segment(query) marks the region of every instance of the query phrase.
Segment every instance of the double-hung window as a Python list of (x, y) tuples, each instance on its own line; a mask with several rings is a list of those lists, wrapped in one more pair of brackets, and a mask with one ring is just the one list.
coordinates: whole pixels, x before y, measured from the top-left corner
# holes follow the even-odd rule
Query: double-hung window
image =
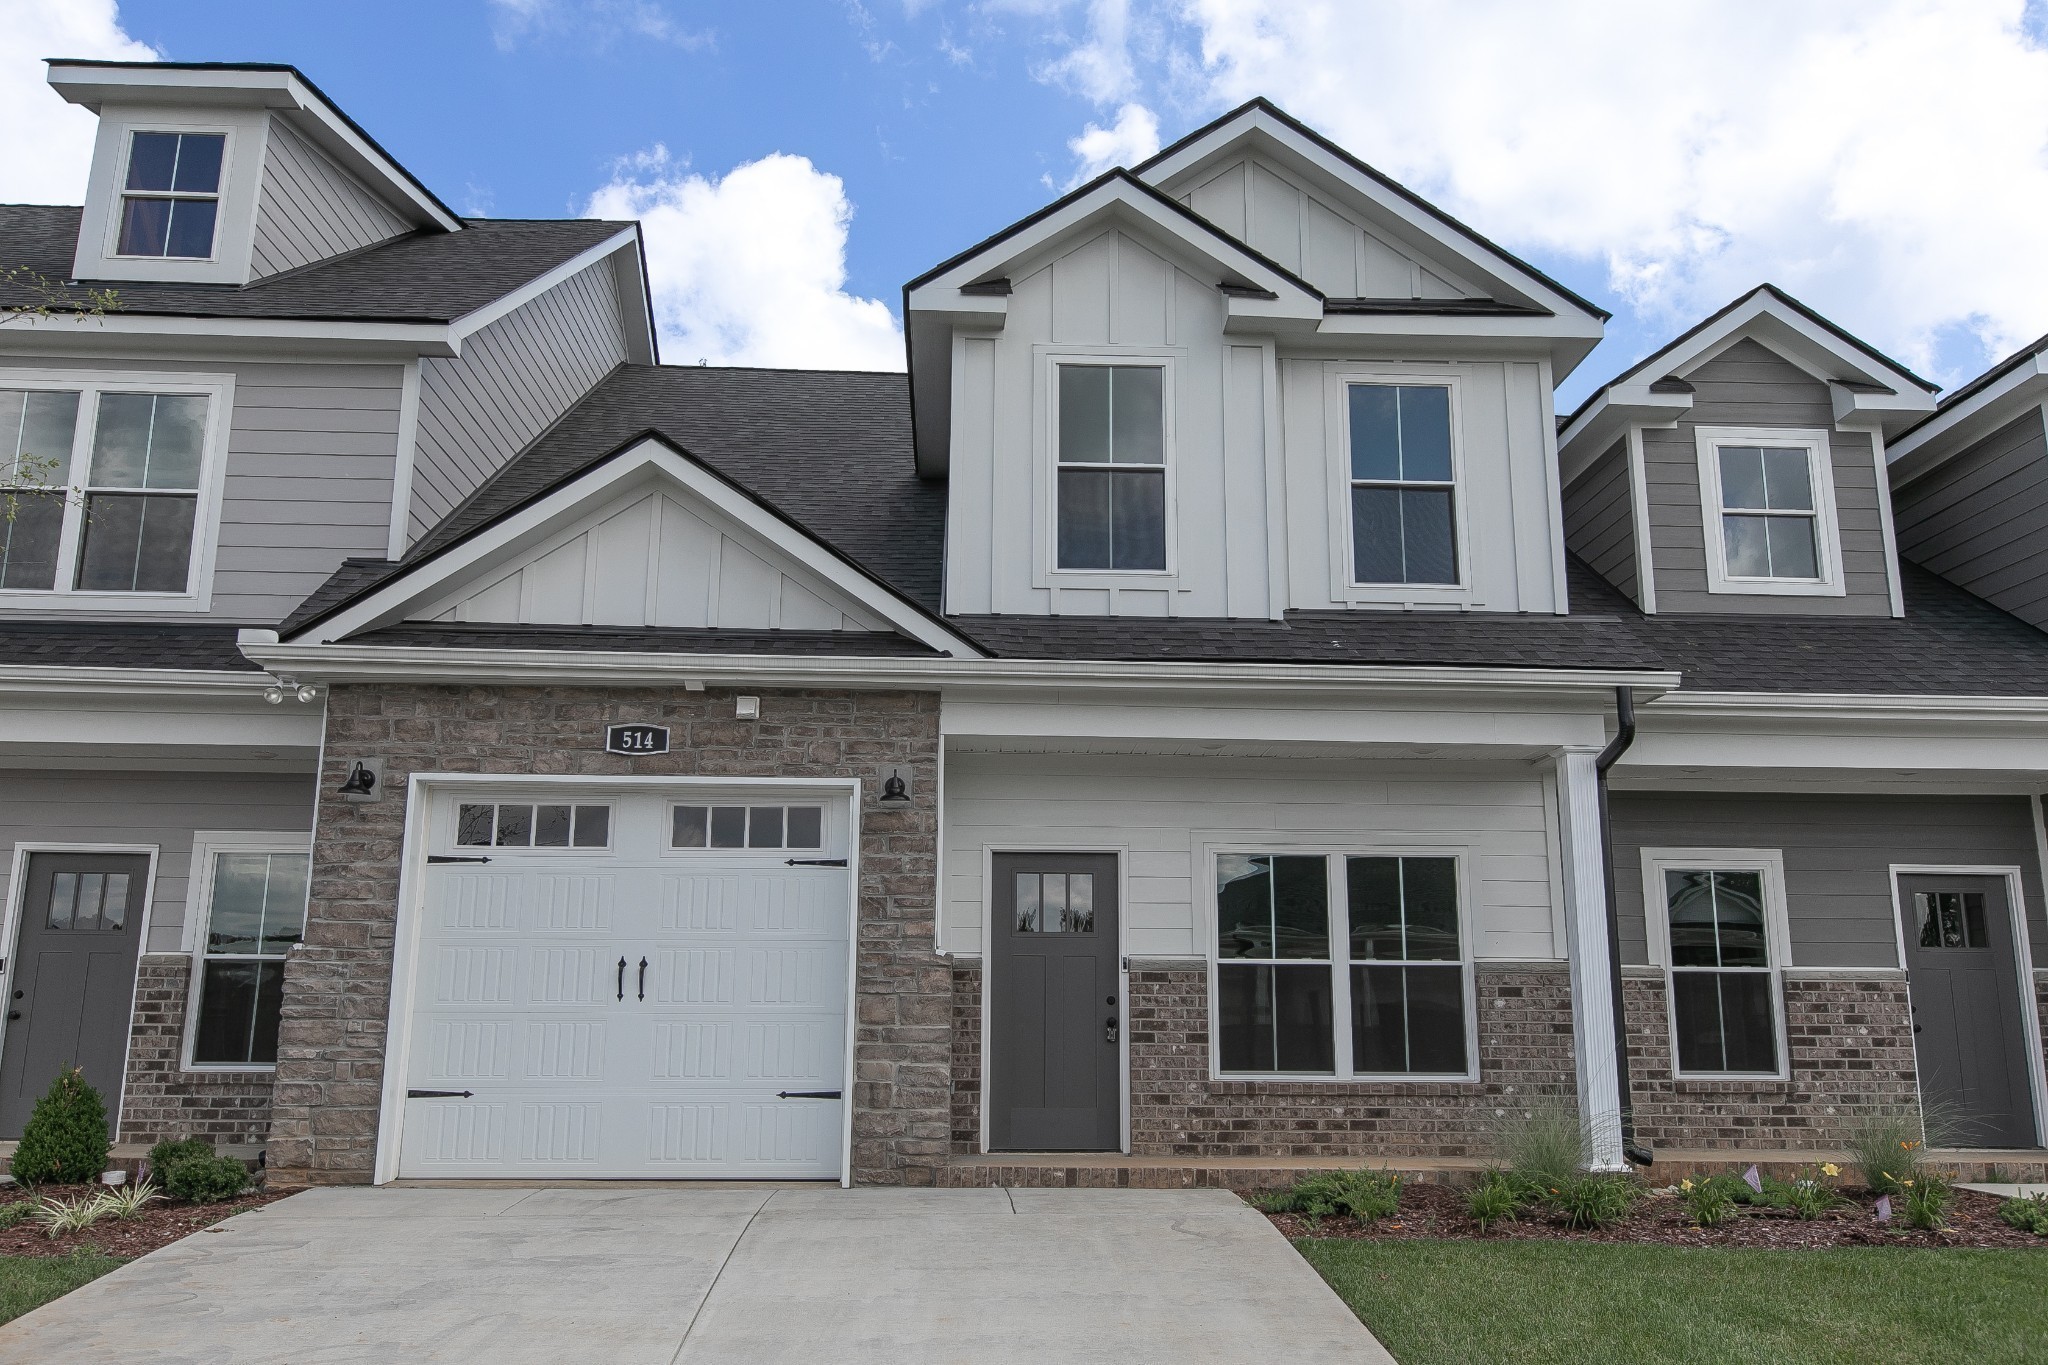
[(1452, 390), (1448, 385), (1351, 382), (1344, 385), (1349, 467), (1352, 580), (1356, 585), (1455, 585), (1460, 583), (1452, 425)]
[(276, 1064), (285, 960), (290, 948), (302, 938), (307, 907), (309, 858), (302, 838), (296, 846), (201, 847), (206, 863), (199, 879), (204, 889), (197, 990), (191, 1030), (190, 1064), (202, 1067), (266, 1067)]
[(1683, 1076), (1777, 1076), (1784, 1073), (1779, 975), (1784, 951), (1782, 873), (1776, 857), (1731, 852), (1720, 856), (1692, 856), (1645, 851), (1645, 873), (1653, 922), (1652, 949), (1666, 968), (1676, 1074)]
[(1230, 852), (1216, 858), (1217, 941), (1213, 983), (1217, 1070), (1226, 1075), (1316, 1075), (1340, 1078), (1401, 1076), (1465, 1079), (1471, 1075), (1469, 956), (1460, 912), (1458, 859), (1454, 856)]
[(1056, 383), (1056, 439), (1057, 567), (1062, 570), (1162, 572), (1167, 568), (1167, 467), (1164, 366), (1160, 364), (1101, 364), (1061, 362), (1053, 367)]
[(48, 595), (53, 604), (69, 598), (81, 605), (115, 605), (127, 598), (198, 598), (209, 486), (214, 482), (215, 426), (228, 389), (225, 381), (187, 382), (180, 378), (83, 380), (8, 387), (10, 376), (0, 371), (0, 602), (10, 594)]
[(1828, 593), (1837, 590), (1833, 481), (1826, 433), (1760, 429), (1702, 429), (1698, 434), (1701, 483), (1708, 524), (1710, 590), (1727, 593)]
[(225, 145), (223, 134), (137, 131), (131, 134), (123, 189), (117, 253), (122, 256), (191, 259), (207, 259), (213, 255)]

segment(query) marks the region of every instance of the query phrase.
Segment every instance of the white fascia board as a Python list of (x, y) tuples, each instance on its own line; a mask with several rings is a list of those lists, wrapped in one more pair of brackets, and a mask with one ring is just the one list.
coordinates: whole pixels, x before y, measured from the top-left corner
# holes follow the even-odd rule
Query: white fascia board
[(1413, 246), (1456, 263), (1457, 274), (1476, 270), (1485, 286), (1557, 313), (1591, 317), (1579, 303), (1563, 295), (1516, 264), (1369, 177), (1261, 109), (1256, 108), (1164, 160), (1147, 167), (1142, 176), (1146, 183), (1161, 187), (1255, 133), (1276, 146), (1321, 179), (1359, 197)]
[(1071, 740), (1084, 748), (1094, 743), (1207, 744), (1270, 744), (1327, 750), (1329, 746), (1350, 746), (1362, 756), (1376, 750), (1409, 750), (1418, 745), (1460, 749), (1462, 755), (1525, 760), (1530, 751), (1603, 746), (1611, 693), (1595, 690), (1517, 698), (1518, 706), (1475, 693), (1461, 706), (1444, 706), (1444, 691), (1423, 695), (1410, 688), (1377, 690), (1363, 706), (1354, 698), (1321, 694), (1287, 697), (1240, 688), (1206, 697), (1177, 694), (1164, 702), (1150, 691), (1071, 690), (1048, 696), (1041, 693), (989, 695), (989, 690), (948, 685), (941, 698), (941, 735), (947, 739), (1017, 741)]
[(671, 685), (687, 679), (722, 686), (730, 684), (926, 689), (989, 686), (1013, 689), (1099, 687), (1172, 691), (1250, 688), (1359, 695), (1388, 691), (1442, 697), (1448, 692), (1525, 698), (1534, 690), (1608, 698), (1619, 685), (1653, 697), (1679, 685), (1679, 674), (1660, 670), (1572, 670), (1344, 665), (1201, 664), (966, 658), (803, 658), (750, 654), (655, 655), (642, 652), (527, 650), (277, 643), (244, 637), (241, 652), (265, 668), (316, 681), (479, 681), (611, 685)]
[(676, 453), (666, 444), (650, 437), (380, 588), (297, 637), (306, 643), (329, 644), (359, 632), (402, 621), (410, 612), (447, 593), (465, 577), (583, 511), (595, 507), (636, 480), (658, 472), (858, 601), (901, 633), (944, 651), (973, 657), (981, 651), (775, 515), (717, 475)]
[(977, 307), (998, 318), (1005, 310), (999, 297), (960, 295), (960, 288), (1040, 252), (1063, 237), (1120, 218), (1172, 240), (1188, 252), (1238, 277), (1243, 282), (1275, 294), (1302, 317), (1321, 318), (1322, 299), (1225, 237), (1208, 231), (1123, 178), (1113, 178), (1071, 203), (1008, 236), (911, 290), (906, 301), (907, 311), (922, 311), (928, 306), (969, 313)]
[(1686, 340), (1681, 348), (1663, 355), (1654, 368), (1683, 377), (1745, 337), (1752, 337), (1823, 382), (1853, 379), (1891, 389), (1894, 395), (1871, 395), (1866, 397), (1892, 397), (1901, 412), (1931, 412), (1936, 408), (1935, 391), (1903, 371), (1882, 363), (1850, 346), (1798, 310), (1788, 306), (1768, 290), (1760, 288), (1704, 331)]
[[(635, 228), (628, 227), (509, 292), (449, 323), (449, 336), (459, 353), (462, 340), (530, 302), (616, 252), (633, 250), (637, 240)], [(644, 314), (644, 303), (639, 310)]]
[(2048, 696), (1954, 696), (1829, 693), (1752, 693), (1685, 690), (1668, 694), (1645, 707), (1645, 713), (1699, 718), (1732, 717), (1812, 719), (1822, 721), (1914, 718), (1928, 720), (2048, 722)]
[(189, 69), (143, 63), (132, 66), (89, 66), (56, 62), (49, 67), (48, 82), (66, 100), (98, 112), (108, 103), (208, 104), (267, 108), (302, 115), (293, 124), (353, 173), (369, 182), (392, 206), (417, 223), (457, 232), (463, 225), (432, 199), (386, 154), (378, 149), (330, 104), (290, 71), (209, 68)]
[(0, 695), (26, 693), (46, 698), (68, 694), (213, 696), (246, 698), (259, 695), (276, 681), (266, 674), (244, 670), (222, 671), (34, 665), (0, 666)]
[(1936, 467), (1978, 439), (2014, 420), (2048, 397), (2048, 347), (2028, 357), (1991, 384), (1944, 409), (1928, 421), (1889, 444), (1888, 455), (1895, 487)]
[[(0, 333), (0, 348), (46, 350), (50, 342), (95, 345), (103, 339), (125, 341), (148, 338), (193, 342), (293, 342), (350, 350), (373, 350), (386, 354), (453, 356), (456, 352), (447, 324), (250, 318), (216, 318), (112, 312), (100, 316), (17, 314)], [(8, 336), (38, 338), (34, 347), (7, 346)]]
[(1695, 396), (1691, 393), (1655, 393), (1644, 382), (1611, 385), (1597, 396), (1593, 405), (1559, 434), (1557, 448), (1562, 485), (1568, 486), (1633, 426), (1670, 427), (1690, 411)]

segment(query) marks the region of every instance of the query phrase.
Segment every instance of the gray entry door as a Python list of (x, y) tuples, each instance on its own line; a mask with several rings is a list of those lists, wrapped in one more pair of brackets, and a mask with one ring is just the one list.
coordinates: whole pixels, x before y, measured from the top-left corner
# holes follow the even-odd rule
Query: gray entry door
[(62, 1070), (77, 1064), (106, 1101), (110, 1123), (116, 1122), (129, 1029), (149, 860), (144, 854), (32, 853), (28, 855), (0, 1066), (0, 1140), (18, 1139), (34, 1105)]
[(1967, 1146), (2033, 1147), (2035, 1138), (2006, 881), (2000, 877), (1936, 874), (1900, 876), (1901, 902), (1921, 1091), (1930, 1107), (1953, 1116), (1961, 1130), (1955, 1139)]
[(989, 1119), (992, 1151), (1113, 1151), (1119, 1148), (1120, 998), (1118, 962), (1117, 859), (1109, 854), (1000, 854), (993, 856), (993, 916), (990, 960)]

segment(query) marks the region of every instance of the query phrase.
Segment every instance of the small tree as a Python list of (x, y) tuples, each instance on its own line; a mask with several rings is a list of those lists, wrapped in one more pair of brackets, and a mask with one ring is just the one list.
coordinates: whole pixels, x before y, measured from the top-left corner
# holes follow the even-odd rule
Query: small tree
[(24, 1185), (85, 1183), (95, 1180), (106, 1167), (110, 1149), (109, 1127), (104, 1103), (98, 1091), (84, 1080), (82, 1068), (74, 1067), (60, 1074), (33, 1110), (14, 1155), (11, 1170), (17, 1181)]

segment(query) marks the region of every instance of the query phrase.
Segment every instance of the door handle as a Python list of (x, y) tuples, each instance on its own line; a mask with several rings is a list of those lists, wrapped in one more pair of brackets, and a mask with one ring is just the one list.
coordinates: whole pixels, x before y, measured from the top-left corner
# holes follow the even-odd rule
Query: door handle
[(645, 1001), (645, 979), (649, 960), (643, 956), (639, 963), (638, 988), (638, 1000)]
[(627, 959), (622, 956), (619, 960), (617, 966), (617, 999), (623, 1001), (623, 981), (627, 966)]
[(1119, 1028), (1119, 1021), (1114, 1015), (1105, 1019), (1105, 1042), (1114, 1046), (1118, 1042)]
[(22, 1016), (22, 1011), (18, 1010), (9, 1010), (6, 1016), (8, 1020), (19, 1020)]

